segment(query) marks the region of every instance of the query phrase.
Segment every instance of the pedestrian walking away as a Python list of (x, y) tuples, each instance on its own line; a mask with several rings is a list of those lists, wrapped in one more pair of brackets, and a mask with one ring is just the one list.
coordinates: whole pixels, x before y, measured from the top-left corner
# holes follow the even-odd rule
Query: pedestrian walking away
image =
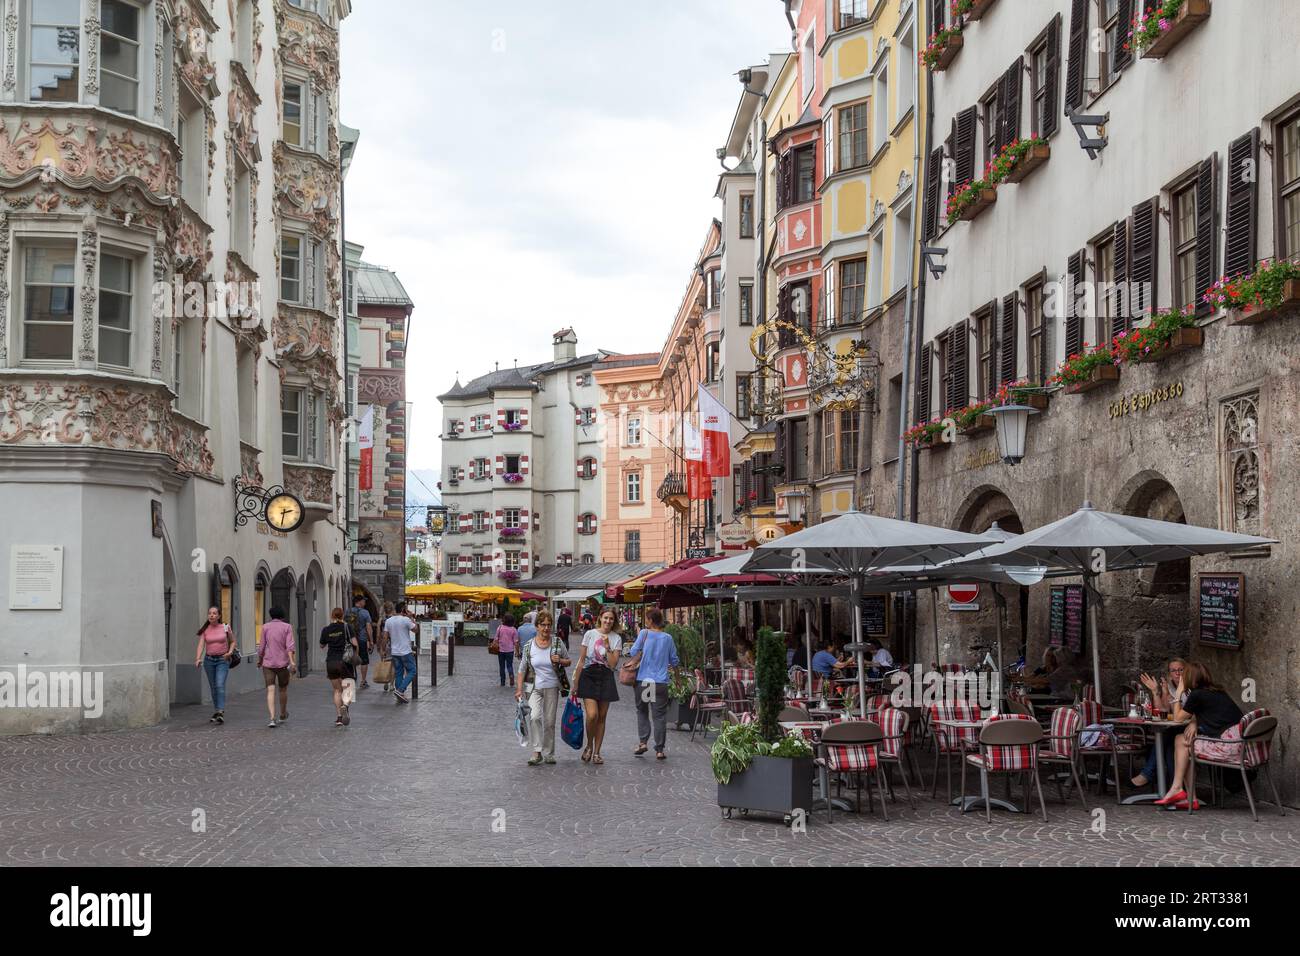
[(419, 626), (406, 613), (406, 602), (398, 602), (394, 614), (387, 619), (384, 626), (394, 670), (394, 686), (393, 693), (398, 704), (409, 703), (411, 698), (407, 690), (415, 676), (416, 668), (416, 661), (412, 643), (413, 635), (419, 634)]
[(574, 677), (577, 696), (583, 700), (584, 716), (586, 726), (587, 744), (582, 753), (582, 761), (599, 765), (604, 763), (601, 753), (609, 705), (619, 699), (615, 674), (622, 645), (617, 614), (612, 608), (601, 610), (598, 626), (587, 631), (582, 642)]
[(278, 606), (272, 606), (269, 611), (270, 621), (263, 626), (258, 658), (258, 666), (262, 671), (266, 689), (266, 698), (269, 717), (268, 728), (277, 727), (276, 697), (278, 687), (278, 720), (283, 723), (289, 717), (287, 705), (289, 683), (296, 664), (296, 649), (292, 627), (287, 623), (285, 610)]
[(520, 666), (516, 684), (515, 698), (517, 702), (528, 701), (528, 732), (532, 755), (528, 762), (531, 767), (542, 763), (555, 764), (555, 724), (559, 701), (567, 684), (565, 669), (571, 662), (559, 642), (553, 636), (553, 618), (549, 612), (543, 611), (537, 615), (537, 635), (522, 645)]
[(649, 740), (653, 731), (656, 760), (666, 759), (666, 752), (669, 670), (681, 666), (673, 638), (663, 630), (663, 613), (657, 608), (651, 608), (646, 615), (647, 627), (640, 632), (629, 652), (629, 660), (624, 666), (637, 665), (636, 698), (634, 702), (637, 710), (639, 743), (633, 754), (639, 757), (647, 752)]
[(352, 611), (344, 618), (357, 638), (357, 647), (359, 658), (357, 668), (357, 675), (359, 679), (359, 689), (366, 689), (369, 685), (367, 680), (368, 674), (369, 656), (375, 645), (375, 624), (366, 606), (366, 598), (359, 594), (354, 597)]
[(519, 633), (514, 626), (514, 617), (508, 613), (503, 615), (500, 626), (496, 630), (495, 639), (498, 649), (497, 653), (499, 669), (500, 686), (506, 686), (507, 678), (512, 685), (515, 681), (515, 672), (514, 663), (519, 644)]
[(343, 608), (334, 608), (331, 614), (331, 622), (321, 630), (319, 645), (326, 648), (326, 673), (331, 685), (336, 715), (335, 727), (350, 725), (349, 709), (343, 694), (343, 680), (353, 678), (353, 668), (346, 658), (349, 646), (355, 655), (357, 639), (345, 624)]
[(214, 708), (209, 722), (223, 724), (226, 695), (226, 685), (233, 655), (237, 646), (231, 628), (221, 620), (221, 611), (216, 607), (210, 607), (205, 623), (198, 629), (195, 666), (202, 667), (208, 680)]
[(561, 604), (558, 608), (558, 617), (556, 625), (556, 631), (559, 638), (567, 650), (569, 647), (569, 638), (573, 623), (573, 619), (565, 605)]

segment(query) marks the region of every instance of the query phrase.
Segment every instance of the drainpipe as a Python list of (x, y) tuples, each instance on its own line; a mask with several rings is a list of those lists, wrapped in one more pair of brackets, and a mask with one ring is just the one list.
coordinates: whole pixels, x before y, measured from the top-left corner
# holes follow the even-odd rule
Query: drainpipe
[[(916, 324), (917, 332), (913, 345), (913, 362), (918, 374), (921, 360), (924, 326), (927, 277), (927, 270), (923, 267), (920, 271), (918, 292)], [(919, 504), (919, 448), (914, 446), (910, 451), (911, 465), (911, 474), (909, 512), (908, 520), (914, 522), (918, 521)], [(926, 76), (927, 108), (925, 144), (929, 146), (933, 133), (933, 76), (927, 69)], [(906, 409), (910, 396), (905, 391), (901, 405)]]
[[(349, 417), (355, 418), (355, 403), (347, 401), (351, 387), (350, 342), (347, 302), (348, 297), (346, 229), (345, 172), (342, 143), (338, 159), (340, 175), (340, 231), (342, 250), (342, 267), (344, 271), (344, 292), (342, 305), (343, 321), (345, 400)], [(344, 551), (347, 558), (347, 572), (349, 606), (351, 602), (351, 558), (347, 548), (351, 518), (350, 504), (351, 474), (350, 441), (343, 448), (344, 469), (344, 518), (343, 527)], [(405, 530), (403, 521), (403, 536)]]
[[(913, 363), (907, 359), (913, 348), (913, 335), (919, 347), (924, 327), (918, 326), (919, 316), (914, 313), (914, 298), (912, 277), (917, 274), (918, 238), (918, 224), (924, 219), (924, 183), (920, 175), (923, 142), (928, 145), (933, 115), (928, 86), (925, 138), (914, 134), (913, 203), (910, 242), (910, 259), (903, 348), (902, 353), (904, 357), (899, 418), (898, 458), (899, 462), (896, 516), (897, 520), (905, 520), (905, 491), (907, 484), (907, 443), (903, 437), (908, 427)], [(925, 271), (923, 265), (920, 271), (917, 309), (923, 316)], [(919, 95), (921, 91), (920, 75), (918, 71), (915, 92)], [(917, 458), (912, 459), (913, 487), (915, 491), (915, 470)], [(910, 520), (916, 521), (915, 494)], [(931, 76), (927, 69), (926, 75), (928, 84)]]

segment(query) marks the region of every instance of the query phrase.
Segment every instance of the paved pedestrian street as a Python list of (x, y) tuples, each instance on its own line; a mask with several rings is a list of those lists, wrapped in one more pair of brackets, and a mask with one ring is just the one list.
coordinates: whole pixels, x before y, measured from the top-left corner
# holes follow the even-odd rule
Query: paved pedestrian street
[(989, 865), (1294, 864), (1300, 861), (1300, 812), (1282, 818), (1268, 808), (1254, 824), (1244, 806), (1189, 815), (1089, 800), (1105, 809), (1105, 833), (1092, 832), (1093, 818), (1076, 803), (1064, 808), (1047, 787), (1049, 819), (996, 812), (990, 827), (977, 812), (963, 816), (926, 796), (915, 811), (894, 803), (890, 819), (837, 813), (831, 825), (817, 812), (804, 833), (793, 833), (773, 817), (722, 820), (705, 745), (671, 729), (668, 761), (632, 757), (636, 720), (628, 698), (612, 707), (603, 767), (585, 765), (562, 742), (557, 766), (530, 767), (512, 732), (513, 697), (496, 683), (496, 662), (479, 648), (460, 648), (456, 674), (406, 707), (372, 687), (353, 708), (350, 728), (334, 729), (328, 683), (319, 675), (293, 682), (288, 723), (269, 730), (261, 692), (232, 698), (225, 726), (211, 726), (207, 708), (185, 707), (157, 729), (79, 736), (29, 736), (0, 740), (0, 861), (6, 864), (148, 865), (487, 864)]

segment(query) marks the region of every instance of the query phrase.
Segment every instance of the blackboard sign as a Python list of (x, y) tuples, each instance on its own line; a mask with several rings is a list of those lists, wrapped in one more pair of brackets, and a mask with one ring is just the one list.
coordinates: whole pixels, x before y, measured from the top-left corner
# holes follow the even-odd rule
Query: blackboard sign
[(1243, 641), (1242, 623), (1244, 615), (1245, 583), (1243, 573), (1198, 573), (1198, 614), (1199, 640), (1201, 644), (1230, 649), (1240, 649)]
[(888, 621), (888, 607), (889, 595), (881, 594), (861, 596), (861, 610), (862, 634), (864, 639), (873, 637), (880, 638), (889, 636)]
[(1074, 654), (1082, 653), (1085, 644), (1086, 606), (1085, 590), (1083, 585), (1057, 585), (1051, 587), (1050, 594), (1049, 627), (1049, 638), (1051, 646), (1066, 647)]

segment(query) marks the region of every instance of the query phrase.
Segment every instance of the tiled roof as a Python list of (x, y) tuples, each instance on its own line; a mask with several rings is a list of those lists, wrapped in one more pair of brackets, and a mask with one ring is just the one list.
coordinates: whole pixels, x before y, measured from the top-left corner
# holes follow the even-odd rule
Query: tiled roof
[(458, 382), (448, 391), (438, 396), (439, 400), (484, 396), (496, 391), (516, 389), (537, 390), (533, 380), (544, 374), (572, 367), (591, 366), (610, 353), (598, 352), (570, 360), (499, 369), (476, 378), (462, 385)]

